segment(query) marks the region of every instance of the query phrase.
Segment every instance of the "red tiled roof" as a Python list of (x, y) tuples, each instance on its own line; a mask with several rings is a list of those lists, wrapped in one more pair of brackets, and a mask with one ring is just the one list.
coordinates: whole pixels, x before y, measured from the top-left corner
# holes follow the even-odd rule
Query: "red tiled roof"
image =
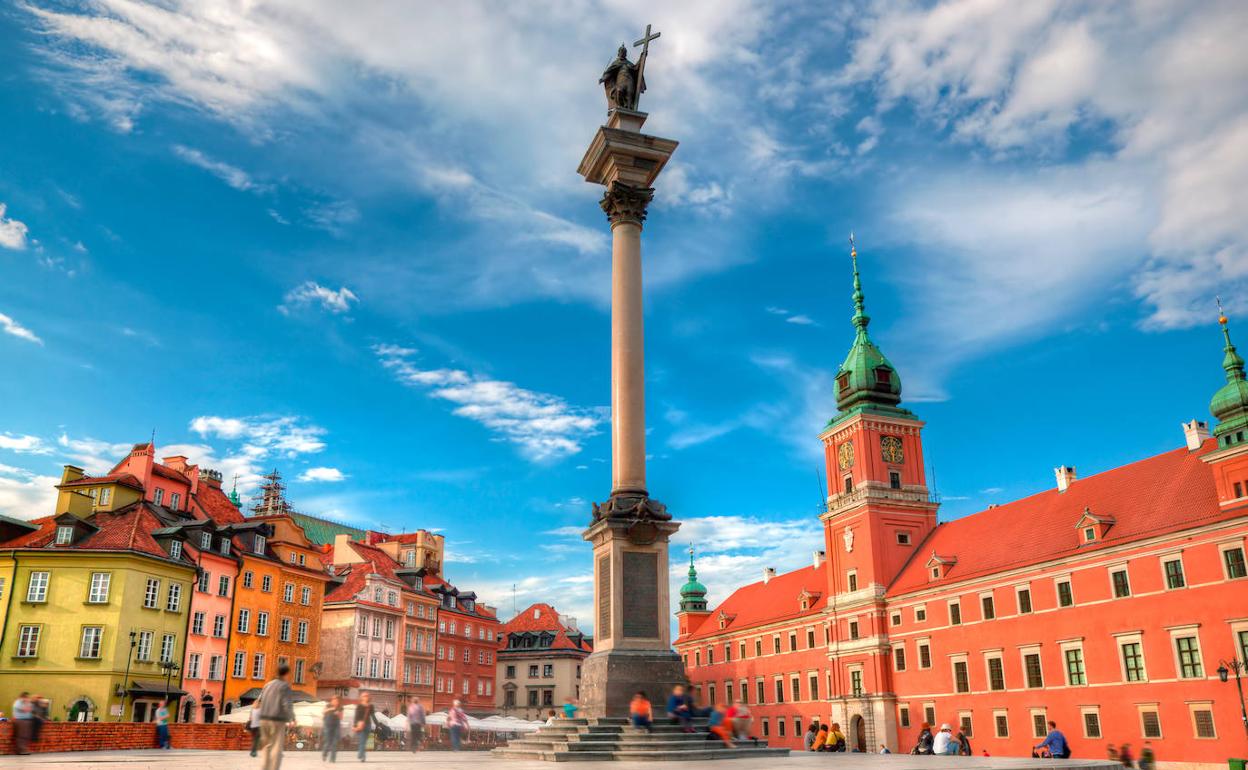
[[(168, 555), (156, 542), (149, 533), (165, 525), (141, 502), (113, 512), (97, 512), (86, 520), (98, 529), (71, 546), (59, 546), (58, 549), (77, 551), (82, 550), (132, 551), (167, 559)], [(23, 548), (44, 548), (54, 541), (56, 526), (54, 517), (45, 517), (31, 522), (40, 526), (39, 530), (0, 544), (0, 548), (10, 549)]]
[(222, 490), (209, 484), (201, 484), (194, 499), (204, 515), (218, 525), (224, 525), (241, 523), (246, 519), (239, 509), (233, 504)]
[[(739, 630), (784, 620), (819, 614), (826, 604), (828, 587), (827, 562), (823, 561), (818, 567), (812, 565), (774, 577), (765, 583), (760, 581), (740, 587), (718, 606), (696, 631), (678, 640), (682, 642), (708, 637), (723, 632)], [(806, 611), (801, 610), (800, 597), (805, 590), (816, 596)], [(730, 618), (724, 629), (720, 628), (718, 616), (722, 612)]]
[(137, 489), (142, 490), (143, 488), (142, 484), (133, 474), (127, 473), (111, 473), (105, 475), (92, 477), (90, 476), (85, 476), (79, 479), (68, 481), (58, 486), (64, 487), (92, 485), (110, 483), (117, 483)]
[[(1180, 448), (1075, 481), (1063, 493), (1055, 488), (939, 525), (920, 546), (886, 592), (890, 596), (1051, 560), (1243, 515), (1243, 510), (1225, 511), (1219, 508), (1212, 469), (1200, 457), (1217, 447), (1212, 439), (1195, 452)], [(1103, 538), (1084, 545), (1076, 528), (1086, 509), (1096, 516), (1115, 519)], [(931, 580), (925, 565), (933, 553), (958, 559), (939, 580)]]
[(190, 480), (186, 475), (174, 469), (160, 463), (154, 463), (152, 469), (155, 474), (164, 476), (168, 478), (189, 484)]
[(499, 630), (504, 636), (500, 649), (507, 649), (506, 634), (528, 632), (552, 632), (556, 635), (549, 649), (565, 649), (589, 652), (593, 649), (582, 636), (579, 644), (568, 637), (568, 631), (559, 620), (559, 614), (552, 605), (539, 603), (531, 606), (520, 612), (511, 620), (501, 626)]

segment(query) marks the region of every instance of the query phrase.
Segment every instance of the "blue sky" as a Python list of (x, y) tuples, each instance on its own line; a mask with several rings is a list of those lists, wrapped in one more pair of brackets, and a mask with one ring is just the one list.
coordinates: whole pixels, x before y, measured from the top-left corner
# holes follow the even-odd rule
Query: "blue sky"
[(645, 232), (650, 488), (686, 524), (677, 540), (698, 542), (713, 600), (766, 567), (797, 567), (819, 546), (819, 429), (833, 413), (830, 381), (851, 340), (847, 233), (857, 232), (873, 334), (901, 371), (906, 402), (927, 421), (926, 452), (947, 519), (1050, 486), (1058, 463), (1091, 473), (1181, 445), (1180, 421), (1202, 417), (1222, 377), (1213, 296), (1221, 293), (1233, 317), (1248, 313), (1248, 220), (1239, 204), (1248, 185), (1248, 12), (1242, 3), (989, 2), (813, 4), (597, 2), (499, 5), (301, 2), (233, 3), (35, 0), (0, 11), (0, 361), (0, 512), (27, 517), (49, 513), (52, 481), (65, 461), (101, 470), (153, 431), (165, 454), (184, 453), (253, 489), (258, 473), (277, 465), (298, 508), (368, 526), (440, 529), (449, 539), (452, 578), (510, 609), (513, 582), (521, 603), (541, 599), (588, 619), (588, 553), (575, 534), (608, 491), (609, 235), (593, 189), (574, 170), (605, 110), (597, 78), (618, 45), (651, 23), (662, 33), (648, 65), (647, 130), (682, 142), (660, 182)]

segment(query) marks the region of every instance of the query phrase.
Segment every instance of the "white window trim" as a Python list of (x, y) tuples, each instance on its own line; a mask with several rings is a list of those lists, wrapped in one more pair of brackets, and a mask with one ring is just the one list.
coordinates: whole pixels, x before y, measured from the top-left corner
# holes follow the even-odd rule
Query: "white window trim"
[[(1149, 671), (1143, 643), (1143, 631), (1138, 631), (1112, 634), (1115, 638), (1116, 651), (1120, 672), (1120, 682), (1125, 685), (1146, 683), (1149, 681)], [(1141, 659), (1144, 671), (1142, 680), (1132, 681), (1128, 679), (1126, 674), (1125, 659), (1123, 652), (1123, 645), (1137, 642), (1140, 646)]]
[(990, 620), (983, 617), (983, 602), (986, 598), (992, 600), (993, 612), (993, 620), (998, 619), (997, 606), (995, 600), (995, 592), (990, 590), (978, 593), (977, 598), (978, 610), (980, 615), (981, 621), (985, 621)]
[[(1163, 554), (1158, 557), (1158, 565), (1161, 572), (1162, 583), (1161, 583), (1163, 591), (1169, 591), (1182, 590), (1188, 588), (1189, 584), (1185, 565), (1182, 556), (1182, 551), (1170, 552)], [(1181, 587), (1173, 588), (1169, 586), (1166, 571), (1166, 565), (1171, 562), (1179, 562), (1183, 584)]]
[[(1045, 688), (1046, 684), (1046, 678), (1043, 667), (1043, 657), (1040, 644), (1030, 644), (1019, 647), (1020, 662), (1022, 677), (1022, 685), (1023, 689), (1034, 690), (1041, 690)], [(1041, 678), (1041, 683), (1039, 687), (1031, 687), (1029, 680), (1026, 663), (1026, 657), (1031, 654), (1036, 654), (1040, 660)]]
[[(1077, 602), (1074, 595), (1072, 574), (1068, 572), (1060, 575), (1053, 576), (1054, 597), (1055, 601), (1055, 608), (1060, 609), (1066, 609), (1076, 606)], [(1071, 588), (1071, 605), (1067, 607), (1061, 604), (1059, 589), (1059, 584), (1064, 582), (1068, 583)]]
[[(1139, 727), (1141, 740), (1159, 740), (1164, 739), (1165, 732), (1160, 717), (1160, 704), (1156, 702), (1144, 703), (1137, 704), (1137, 710)], [(1151, 711), (1157, 715), (1158, 735), (1154, 736), (1146, 736), (1144, 721), (1144, 714)]]
[[(920, 604), (912, 606), (915, 622), (926, 622), (926, 604)], [(919, 617), (919, 612), (923, 612), (923, 618)]]
[[(1004, 651), (1001, 647), (997, 649), (983, 651), (985, 677), (986, 687), (988, 692), (1006, 692), (1008, 689), (1008, 684), (1004, 667)], [(1002, 670), (1002, 680), (1003, 688), (995, 691), (992, 687), (991, 674), (989, 666), (989, 661), (994, 659), (1000, 661)]]
[[(994, 736), (999, 739), (1009, 738), (1009, 715), (1007, 709), (994, 709), (992, 713), (993, 729)], [(1004, 717), (1006, 722), (1006, 731), (1004, 734), (999, 731), (999, 718)]]
[[(1063, 681), (1067, 687), (1084, 687), (1088, 686), (1087, 666), (1087, 660), (1084, 651), (1082, 638), (1078, 639), (1059, 642), (1059, 648), (1060, 652), (1063, 676)], [(1066, 655), (1067, 651), (1073, 649), (1079, 650), (1083, 666), (1084, 684), (1072, 684)]]
[[(962, 612), (961, 598), (959, 597), (947, 601), (949, 625), (962, 625), (965, 621)], [(953, 612), (952, 607), (958, 606), (958, 623), (953, 623), (952, 618)]]
[[(1187, 703), (1190, 723), (1193, 739), (1197, 740), (1214, 741), (1218, 740), (1217, 715), (1212, 700), (1205, 700), (1201, 701), (1188, 701)], [(1211, 716), (1211, 724), (1214, 732), (1213, 736), (1198, 736), (1195, 714), (1196, 710), (1205, 710), (1210, 712)]]
[[(1042, 739), (1047, 736), (1047, 721), (1048, 723), (1047, 709), (1043, 708), (1029, 708), (1029, 717), (1030, 727), (1033, 734), (1033, 738)], [(1038, 735), (1036, 735), (1035, 724), (1037, 715), (1042, 716), (1046, 729)]]
[[(1016, 609), (1016, 615), (1035, 614), (1035, 598), (1032, 592), (1030, 583), (1016, 585), (1013, 587), (1015, 595)], [(1022, 611), (1020, 598), (1023, 591), (1027, 592), (1029, 599), (1029, 608), (1027, 612)]]
[[(969, 657), (968, 653), (963, 652), (949, 655), (949, 661), (952, 692), (957, 695), (970, 695), (973, 691), (971, 684), (971, 673), (969, 663)], [(966, 691), (962, 692), (957, 689), (957, 681), (956, 664), (960, 662), (963, 663), (966, 671), (967, 687)]]
[[(1099, 706), (1094, 705), (1092, 706), (1080, 706), (1080, 715), (1081, 731), (1084, 738), (1088, 740), (1104, 740), (1104, 726), (1101, 720), (1100, 710)], [(1096, 736), (1088, 735), (1086, 717), (1087, 714), (1096, 714), (1100, 735)]]
[[(931, 637), (915, 638), (915, 656), (916, 668), (919, 670), (928, 670), (934, 667), (934, 663), (933, 656), (931, 652)], [(922, 660), (922, 656), (919, 648), (925, 645), (928, 647), (928, 665), (924, 666)]]
[[(910, 659), (904, 640), (891, 643), (890, 654), (892, 664), (891, 669), (895, 672), (903, 672), (909, 670)], [(895, 651), (899, 649), (902, 651), (904, 664), (900, 669), (896, 665), (896, 655)]]
[(1228, 573), (1225, 552), (1238, 549), (1244, 554), (1246, 562), (1248, 562), (1248, 547), (1246, 547), (1244, 538), (1237, 539), (1218, 543), (1218, 555), (1220, 566), (1224, 580), (1248, 580), (1248, 576), (1237, 578), (1232, 578)]
[[(1109, 584), (1109, 596), (1111, 600), (1131, 598), (1134, 596), (1134, 591), (1127, 562), (1122, 562), (1105, 566), (1106, 574)], [(1127, 596), (1123, 597), (1117, 596), (1115, 592), (1113, 574), (1119, 571), (1126, 573), (1128, 592)]]
[[(1200, 681), (1206, 678), (1208, 670), (1203, 653), (1203, 646), (1200, 639), (1199, 624), (1187, 625), (1167, 628), (1170, 634), (1170, 644), (1175, 674), (1175, 678), (1180, 681)], [(1196, 653), (1202, 674), (1198, 677), (1184, 677), (1182, 673), (1182, 667), (1177, 644), (1179, 637), (1193, 637), (1196, 641)]]

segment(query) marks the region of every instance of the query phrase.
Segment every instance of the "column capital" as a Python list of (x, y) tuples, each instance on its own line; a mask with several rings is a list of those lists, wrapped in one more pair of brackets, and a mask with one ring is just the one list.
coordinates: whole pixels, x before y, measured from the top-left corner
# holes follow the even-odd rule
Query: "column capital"
[(616, 180), (609, 185), (600, 203), (612, 226), (625, 222), (631, 222), (641, 226), (645, 219), (648, 205), (654, 196), (654, 188), (635, 186)]

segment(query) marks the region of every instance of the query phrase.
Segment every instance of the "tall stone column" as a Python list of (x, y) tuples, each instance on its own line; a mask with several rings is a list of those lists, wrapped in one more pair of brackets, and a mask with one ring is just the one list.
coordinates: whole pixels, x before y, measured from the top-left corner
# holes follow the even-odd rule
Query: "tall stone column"
[(593, 521), (582, 536), (593, 545), (595, 609), (595, 650), (582, 665), (581, 701), (587, 717), (626, 716), (632, 693), (642, 691), (660, 701), (671, 687), (686, 680), (680, 657), (671, 649), (668, 562), (668, 540), (679, 527), (662, 504), (648, 495), (645, 464), (645, 402), (641, 235), (654, 182), (678, 143), (640, 133), (647, 114), (616, 106), (610, 111), (607, 124), (600, 128), (578, 169), (588, 181), (606, 187), (601, 203), (612, 230), (612, 491), (606, 503), (594, 505)]

